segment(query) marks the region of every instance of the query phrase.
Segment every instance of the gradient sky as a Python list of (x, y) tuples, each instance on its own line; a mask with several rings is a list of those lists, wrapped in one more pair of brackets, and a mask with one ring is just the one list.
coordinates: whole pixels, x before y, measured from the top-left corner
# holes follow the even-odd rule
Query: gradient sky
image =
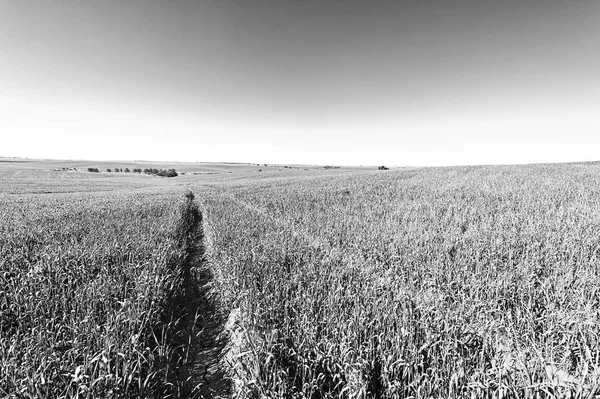
[(379, 0), (86, 0), (0, 0), (0, 156), (73, 159), (209, 161), (359, 165), (442, 165), (600, 160), (600, 1), (552, 0)]

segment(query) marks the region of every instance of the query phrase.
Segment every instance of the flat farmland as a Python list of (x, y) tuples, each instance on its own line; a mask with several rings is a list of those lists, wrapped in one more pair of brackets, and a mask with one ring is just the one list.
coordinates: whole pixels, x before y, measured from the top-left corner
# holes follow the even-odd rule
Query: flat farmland
[[(375, 168), (253, 167), (165, 178), (123, 173), (87, 173), (56, 164), (46, 167), (33, 170), (10, 165), (0, 170), (0, 311), (0, 393), (16, 397), (160, 397), (313, 398), (593, 397), (600, 383), (600, 340), (598, 333), (600, 266), (600, 167), (594, 164), (573, 164), (403, 169), (380, 171)], [(216, 351), (201, 350), (184, 331), (193, 328), (185, 321), (192, 312), (194, 320), (215, 316)], [(194, 281), (202, 281), (204, 304), (193, 308), (179, 304)], [(214, 366), (207, 381), (200, 378), (202, 364)], [(205, 270), (203, 280), (189, 278), (190, 269)], [(208, 393), (218, 375), (226, 388)], [(201, 253), (201, 265), (190, 264), (196, 246)]]
[[(61, 192), (65, 186), (55, 188), (58, 193), (0, 194), (0, 345), (0, 392), (3, 397), (142, 397), (158, 394), (170, 394), (172, 389), (164, 383), (173, 372), (171, 365), (174, 358), (174, 318), (179, 317), (172, 305), (172, 298), (178, 295), (185, 266), (187, 240), (194, 220), (198, 218), (197, 209), (184, 192), (151, 190), (130, 192), (118, 189), (94, 191), (98, 186), (83, 186), (80, 180), (81, 192)], [(31, 189), (30, 185), (16, 184), (6, 190)], [(47, 181), (42, 183), (47, 190), (58, 184)]]

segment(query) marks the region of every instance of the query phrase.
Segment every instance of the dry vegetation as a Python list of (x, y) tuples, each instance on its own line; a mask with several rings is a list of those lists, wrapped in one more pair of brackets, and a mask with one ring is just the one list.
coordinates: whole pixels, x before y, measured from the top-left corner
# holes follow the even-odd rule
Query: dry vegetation
[(599, 383), (600, 339), (598, 334), (600, 231), (600, 180), (597, 167), (558, 165), (550, 166), (432, 169), (388, 173), (373, 172), (298, 180), (227, 184), (203, 190), (204, 205), (211, 228), (211, 254), (216, 272), (217, 289), (227, 307), (233, 310), (236, 324), (234, 338), (238, 346), (231, 357), (238, 397), (366, 397), (370, 398), (481, 397), (592, 397)]
[(0, 313), (0, 396), (12, 395), (18, 397), (144, 397), (157, 394), (166, 395), (177, 390), (171, 383), (178, 358), (175, 343), (177, 315), (171, 307), (171, 299), (181, 287), (181, 277), (186, 255), (186, 240), (198, 216), (195, 206), (188, 197), (171, 193), (153, 194), (148, 192), (131, 194), (113, 192), (109, 195), (103, 193), (8, 196), (0, 197)]
[(186, 176), (169, 179), (147, 179), (155, 188), (138, 188), (125, 194), (121, 180), (114, 180), (115, 191), (44, 195), (15, 181), (13, 190), (26, 190), (35, 194), (0, 196), (0, 311), (0, 394), (37, 397), (181, 395), (181, 389), (172, 382), (179, 360), (172, 337), (178, 333), (177, 313), (170, 305), (179, 288), (195, 206), (177, 185), (191, 186), (204, 215), (205, 241), (213, 276), (212, 291), (229, 317), (230, 344), (227, 360), (235, 398), (305, 398), (593, 397), (600, 382), (600, 337), (598, 330), (600, 302), (600, 167), (595, 165), (538, 165), (378, 171), (319, 170)]

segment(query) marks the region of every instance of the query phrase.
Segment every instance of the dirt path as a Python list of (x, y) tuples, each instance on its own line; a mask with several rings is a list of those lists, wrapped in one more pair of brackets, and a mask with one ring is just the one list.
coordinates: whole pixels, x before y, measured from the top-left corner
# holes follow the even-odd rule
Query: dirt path
[(185, 319), (182, 324), (186, 330), (185, 338), (188, 344), (181, 370), (183, 379), (187, 381), (182, 397), (191, 398), (228, 398), (230, 391), (230, 382), (226, 377), (223, 365), (223, 359), (226, 343), (226, 339), (223, 334), (225, 318), (218, 310), (216, 302), (210, 295), (210, 288), (213, 277), (207, 262), (203, 228), (200, 222), (196, 229), (194, 244), (189, 253), (189, 275), (185, 276), (185, 291), (182, 305), (185, 311)]

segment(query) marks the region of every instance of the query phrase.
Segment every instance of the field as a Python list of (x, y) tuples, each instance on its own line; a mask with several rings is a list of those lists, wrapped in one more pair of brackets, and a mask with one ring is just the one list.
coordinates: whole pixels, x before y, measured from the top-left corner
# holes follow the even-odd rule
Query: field
[[(598, 332), (600, 289), (600, 165), (574, 164), (404, 169), (392, 170), (249, 166), (168, 178), (62, 170), (61, 164), (38, 161), (26, 167), (0, 163), (0, 395), (18, 397), (169, 397), (300, 398), (594, 397), (600, 384), (600, 338)], [(201, 330), (212, 330), (210, 337), (193, 329), (197, 319), (214, 320)], [(226, 382), (217, 393), (216, 377)], [(203, 288), (194, 292), (194, 282)]]

